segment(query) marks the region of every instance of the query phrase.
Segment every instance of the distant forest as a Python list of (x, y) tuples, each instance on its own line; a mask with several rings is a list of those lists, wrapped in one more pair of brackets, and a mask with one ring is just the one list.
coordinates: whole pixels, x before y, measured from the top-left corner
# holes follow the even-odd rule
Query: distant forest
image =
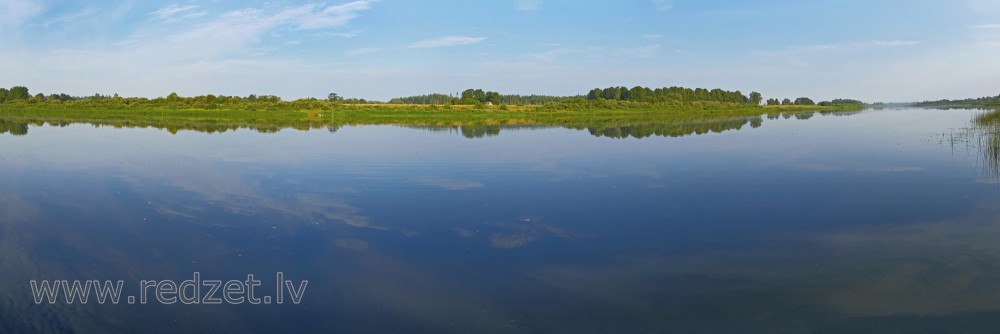
[(950, 100), (926, 101), (914, 104), (915, 106), (938, 107), (1000, 107), (1000, 95), (996, 96), (990, 97), (973, 98), (961, 100)]

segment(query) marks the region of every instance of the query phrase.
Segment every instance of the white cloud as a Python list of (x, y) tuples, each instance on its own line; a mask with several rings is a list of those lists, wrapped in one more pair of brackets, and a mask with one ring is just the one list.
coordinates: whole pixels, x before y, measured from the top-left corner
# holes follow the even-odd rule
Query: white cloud
[(515, 3), (516, 9), (520, 11), (530, 12), (537, 11), (541, 9), (541, 0), (516, 0)]
[(673, 1), (669, 0), (651, 0), (653, 7), (656, 11), (665, 12), (670, 10), (673, 9), (674, 5)]
[(453, 36), (444, 36), (438, 38), (430, 39), (416, 42), (409, 45), (410, 48), (432, 48), (456, 46), (462, 45), (475, 44), (487, 39), (483, 37)]
[(375, 0), (361, 0), (334, 6), (329, 6), (316, 13), (311, 13), (304, 15), (299, 23), (299, 28), (308, 30), (324, 28), (344, 25), (349, 21), (359, 16), (358, 12), (370, 9)]
[(6, 32), (8, 28), (16, 28), (20, 26), (42, 12), (44, 8), (40, 1), (8, 0), (0, 0), (0, 31)]

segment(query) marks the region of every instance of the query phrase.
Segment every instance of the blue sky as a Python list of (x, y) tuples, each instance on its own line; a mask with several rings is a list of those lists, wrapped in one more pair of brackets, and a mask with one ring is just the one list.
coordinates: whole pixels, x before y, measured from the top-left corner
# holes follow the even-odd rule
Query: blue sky
[(0, 0), (0, 86), (27, 85), (34, 92), (91, 95), (95, 93), (146, 96), (222, 94), (226, 95), (273, 94), (286, 98), (323, 97), (333, 91), (343, 96), (385, 100), (392, 97), (430, 93), (454, 93), (470, 87), (505, 93), (563, 95), (585, 94), (590, 88), (624, 85), (700, 87), (762, 92), (765, 97), (859, 98), (868, 101), (903, 101), (1000, 95), (1000, 0), (772, 0), (768, 1), (678, 0), (567, 1), (559, 0), (410, 1), (392, 0), (310, 2), (306, 1), (94, 1)]

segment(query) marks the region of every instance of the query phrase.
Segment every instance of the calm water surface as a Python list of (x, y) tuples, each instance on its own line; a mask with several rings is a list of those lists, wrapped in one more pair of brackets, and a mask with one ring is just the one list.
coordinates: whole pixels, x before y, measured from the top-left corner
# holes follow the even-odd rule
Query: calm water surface
[[(0, 138), (0, 332), (351, 332), (564, 333), (661, 332), (694, 333), (771, 332), (987, 332), (1000, 326), (1000, 188), (977, 147), (964, 138), (975, 110), (871, 110), (851, 115), (804, 115), (723, 122), (717, 126), (670, 126), (671, 130), (532, 128), (445, 129), (374, 126), (268, 133), (240, 130), (213, 134), (143, 128), (13, 125)], [(239, 305), (126, 304), (34, 303), (29, 280), (125, 280), (123, 296), (139, 295), (139, 280), (189, 280), (196, 271), (203, 279), (242, 280), (252, 273), (264, 282), (259, 295), (273, 295), (276, 272), (293, 281), (309, 280), (301, 304)]]

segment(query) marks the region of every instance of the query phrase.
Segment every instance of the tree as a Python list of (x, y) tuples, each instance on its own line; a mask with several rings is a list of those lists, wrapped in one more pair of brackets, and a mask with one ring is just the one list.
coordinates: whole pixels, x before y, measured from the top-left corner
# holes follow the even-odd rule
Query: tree
[(760, 105), (763, 100), (763, 99), (762, 95), (758, 92), (755, 91), (750, 94), (749, 100), (750, 98), (750, 103), (754, 105)]
[(9, 91), (8, 95), (9, 95), (8, 99), (15, 100), (22, 100), (27, 99), (31, 96), (27, 87), (21, 86), (13, 86)]
[(613, 88), (606, 88), (602, 90), (601, 97), (602, 98), (606, 100), (614, 100), (620, 97), (620, 92), (618, 92)]
[(815, 105), (815, 102), (809, 98), (805, 97), (799, 97), (801, 98), (797, 98), (794, 102), (795, 105)]
[(589, 100), (596, 100), (601, 97), (602, 91), (600, 88), (595, 88), (588, 93), (587, 98)]
[(501, 102), (501, 97), (499, 93), (491, 91), (492, 92), (487, 92), (485, 95), (485, 101), (482, 102), (489, 102), (495, 105), (499, 105)]
[(476, 101), (481, 102), (486, 102), (486, 92), (481, 89), (468, 89), (463, 91), (461, 95), (461, 99), (470, 102)]
[(780, 105), (781, 103), (778, 99), (774, 98), (770, 98), (772, 99), (768, 99), (766, 103), (770, 106), (771, 105)]
[(653, 96), (653, 90), (644, 87), (638, 86), (634, 86), (629, 92), (628, 96), (630, 100), (635, 101), (641, 101), (645, 102), (650, 100)]
[(781, 104), (784, 105), (792, 105), (792, 101), (790, 99), (786, 98), (782, 100)]
[(327, 97), (327, 101), (332, 102), (339, 102), (343, 101), (343, 98), (341, 97), (336, 93), (329, 93)]

